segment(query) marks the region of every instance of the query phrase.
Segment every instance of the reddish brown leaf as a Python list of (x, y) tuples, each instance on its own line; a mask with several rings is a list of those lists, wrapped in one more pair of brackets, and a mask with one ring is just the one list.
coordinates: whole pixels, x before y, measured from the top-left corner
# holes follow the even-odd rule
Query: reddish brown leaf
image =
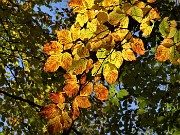
[(76, 100), (75, 99), (72, 103), (73, 114), (72, 117), (73, 120), (77, 119), (80, 114), (79, 107), (78, 109), (78, 104)]
[(160, 61), (165, 62), (167, 59), (168, 61), (169, 53), (169, 48), (164, 47), (166, 46), (160, 45), (159, 45), (156, 51), (156, 59)]
[(107, 100), (108, 98), (108, 90), (104, 85), (100, 83), (101, 84), (98, 84), (94, 85), (94, 90), (96, 98), (100, 100)]
[(63, 130), (62, 125), (60, 121), (61, 120), (61, 116), (59, 116), (61, 115), (57, 116), (54, 118), (49, 120), (47, 126), (47, 127), (49, 134), (54, 135), (62, 131)]
[(80, 81), (81, 85), (82, 84), (86, 83), (86, 74), (85, 73), (81, 76)]
[(50, 100), (55, 103), (63, 103), (65, 100), (65, 98), (62, 92), (58, 92), (60, 93), (50, 93), (49, 96)]
[(78, 107), (83, 108), (87, 108), (91, 106), (91, 104), (88, 99), (87, 97), (79, 96), (78, 95), (75, 99), (78, 104)]
[(50, 104), (48, 105), (43, 107), (39, 113), (42, 117), (51, 119), (57, 116), (58, 114), (59, 116), (61, 112), (59, 108), (54, 104)]
[(72, 84), (67, 84), (66, 87), (65, 85), (63, 89), (64, 91), (67, 95), (67, 96), (71, 98), (72, 97), (76, 96), (79, 90), (79, 85), (75, 83), (70, 83)]
[(51, 55), (56, 55), (60, 54), (63, 50), (63, 44), (62, 46), (59, 42), (55, 41), (51, 41), (50, 43), (46, 43), (44, 47), (44, 50), (46, 54)]
[(50, 56), (47, 60), (45, 64), (45, 66), (44, 70), (47, 72), (54, 72), (59, 68), (60, 64), (59, 59), (60, 61), (60, 56), (58, 55), (54, 55)]

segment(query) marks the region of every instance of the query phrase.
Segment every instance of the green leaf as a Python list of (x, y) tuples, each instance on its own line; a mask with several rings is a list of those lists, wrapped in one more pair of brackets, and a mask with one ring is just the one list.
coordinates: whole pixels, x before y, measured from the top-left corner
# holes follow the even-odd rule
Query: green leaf
[(125, 89), (121, 89), (117, 94), (117, 98), (121, 99), (122, 98), (125, 96), (129, 95), (128, 91)]

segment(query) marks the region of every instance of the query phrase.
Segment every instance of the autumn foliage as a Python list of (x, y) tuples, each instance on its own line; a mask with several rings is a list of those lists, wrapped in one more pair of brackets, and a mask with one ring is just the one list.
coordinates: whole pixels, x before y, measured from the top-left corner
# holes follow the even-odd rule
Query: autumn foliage
[[(143, 43), (143, 40), (137, 37), (130, 25), (130, 21), (132, 20), (136, 23), (135, 27), (141, 31), (144, 37), (150, 36), (155, 23), (160, 20), (159, 31), (164, 39), (157, 48), (156, 53), (156, 60), (163, 62), (168, 60), (175, 65), (180, 65), (180, 55), (179, 50), (180, 42), (180, 30), (176, 29), (177, 23), (173, 20), (169, 20), (169, 17), (160, 18), (160, 13), (157, 8), (151, 7), (151, 3), (155, 2), (155, 0), (148, 0), (146, 3), (138, 0), (132, 0), (130, 4), (128, 1), (112, 0), (70, 0), (69, 5), (77, 15), (76, 20), (69, 30), (56, 30), (58, 40), (45, 44), (44, 49), (45, 53), (49, 56), (45, 64), (45, 72), (56, 72), (60, 66), (65, 72), (63, 76), (65, 80), (63, 89), (56, 93), (49, 93), (49, 99), (54, 103), (43, 107), (40, 113), (44, 118), (50, 119), (48, 123), (48, 131), (54, 134), (70, 127), (73, 121), (77, 119), (80, 114), (80, 108), (89, 108), (91, 105), (90, 96), (94, 96), (99, 100), (104, 101), (108, 99), (108, 91), (107, 84), (113, 84), (118, 82), (119, 70), (124, 62), (136, 60), (137, 56), (144, 55), (146, 52), (145, 48), (146, 44)], [(103, 82), (105, 79), (106, 84)]]

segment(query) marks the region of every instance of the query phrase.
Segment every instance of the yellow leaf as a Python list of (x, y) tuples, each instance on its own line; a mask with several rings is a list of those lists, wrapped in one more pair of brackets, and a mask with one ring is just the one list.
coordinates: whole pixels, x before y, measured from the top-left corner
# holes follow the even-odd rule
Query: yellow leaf
[(122, 51), (122, 55), (124, 59), (124, 60), (129, 61), (137, 60), (136, 59), (136, 58), (132, 50), (130, 49), (123, 49)]
[(111, 54), (110, 53), (107, 59), (107, 61), (108, 61), (112, 64), (114, 64), (117, 68), (121, 68), (119, 67), (121, 66), (123, 62), (123, 58), (121, 53), (122, 52), (118, 51), (113, 50)]
[(91, 95), (93, 88), (93, 83), (92, 82), (88, 82), (83, 85), (82, 86), (82, 90), (80, 92), (80, 96), (87, 96)]
[(102, 70), (102, 65), (100, 61), (97, 61), (97, 62), (93, 64), (93, 68), (91, 72), (92, 76), (97, 76), (95, 75), (101, 74)]
[(63, 44), (62, 46), (59, 42), (55, 41), (51, 41), (50, 43), (46, 43), (44, 47), (44, 50), (46, 54), (51, 55), (56, 55), (60, 54), (63, 50)]
[(102, 24), (98, 25), (97, 26), (96, 33), (95, 31), (96, 37), (97, 39), (101, 39), (108, 35), (110, 32), (110, 31), (107, 26), (106, 26)]
[(77, 95), (79, 90), (79, 85), (75, 83), (73, 83), (65, 85), (63, 89), (66, 94), (69, 98), (73, 97)]
[(134, 19), (138, 22), (140, 23), (143, 17), (143, 13), (142, 9), (136, 6), (133, 6), (129, 9), (130, 13), (130, 14), (132, 17)]
[(111, 84), (115, 83), (118, 77), (118, 73), (117, 69), (113, 64), (109, 63), (108, 63), (104, 65), (103, 68), (103, 75), (107, 83), (108, 82), (110, 84)]
[[(151, 33), (154, 26), (154, 20), (149, 21), (149, 18), (147, 17), (143, 19), (141, 25), (140, 26), (140, 30), (144, 33), (141, 35), (145, 36), (149, 36)], [(153, 23), (152, 24), (152, 25), (149, 24)]]
[(170, 26), (169, 35), (168, 33), (167, 38), (173, 38), (177, 31), (177, 28), (171, 27)]
[(160, 61), (165, 62), (167, 59), (168, 61), (169, 53), (169, 48), (164, 47), (163, 45), (159, 45), (156, 51), (156, 59)]
[(114, 39), (116, 42), (119, 41), (123, 41), (128, 33), (129, 33), (129, 30), (127, 29), (119, 29), (117, 30), (111, 34)]
[(94, 89), (95, 95), (98, 100), (107, 100), (108, 98), (108, 90), (104, 85), (100, 83), (101, 84), (98, 84), (94, 85)]
[(94, 34), (94, 32), (89, 29), (82, 28), (84, 29), (81, 29), (80, 35), (80, 39), (85, 41), (86, 40), (90, 39)]
[(60, 62), (61, 55), (51, 55), (47, 60), (45, 64), (44, 70), (47, 72), (55, 72), (59, 67), (61, 63)]
[(83, 12), (85, 13), (79, 13), (76, 18), (76, 23), (79, 23), (82, 28), (84, 25), (88, 20), (88, 12)]
[(72, 57), (70, 53), (66, 52), (62, 54), (60, 58), (60, 65), (64, 70), (68, 71), (69, 67), (70, 68), (72, 64)]
[(119, 28), (125, 28), (123, 29), (128, 28), (129, 22), (129, 17), (128, 16), (124, 14), (126, 16), (122, 17), (121, 21), (120, 19), (120, 24)]
[(113, 11), (109, 13), (108, 20), (108, 22), (112, 25), (118, 25), (121, 19), (123, 19), (125, 16), (125, 14), (121, 14), (116, 12), (116, 11), (113, 10)]
[(103, 41), (102, 40), (94, 39), (92, 40), (90, 40), (87, 44), (87, 48), (91, 51), (96, 51), (102, 47)]
[(71, 34), (73, 42), (74, 41), (75, 41), (79, 38), (80, 34), (80, 30), (81, 28), (79, 24), (80, 23), (76, 23), (72, 25), (70, 29)]
[(76, 98), (75, 99), (78, 104), (78, 107), (83, 108), (87, 108), (91, 106), (91, 104), (87, 97), (80, 96), (76, 96)]
[(143, 39), (138, 38), (133, 38), (134, 42), (133, 44), (132, 42), (132, 50), (138, 54), (143, 55), (145, 54), (145, 52), (144, 44), (142, 40)]
[(136, 3), (135, 1), (135, 6), (138, 6), (136, 7), (143, 9), (141, 8), (145, 8), (146, 4), (145, 3), (141, 1), (137, 1)]

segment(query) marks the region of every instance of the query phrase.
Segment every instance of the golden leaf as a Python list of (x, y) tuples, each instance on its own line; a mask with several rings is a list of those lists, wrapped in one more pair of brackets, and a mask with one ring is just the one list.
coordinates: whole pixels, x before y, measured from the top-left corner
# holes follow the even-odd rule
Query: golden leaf
[(88, 18), (88, 12), (87, 11), (83, 13), (79, 13), (76, 18), (76, 23), (79, 23), (82, 28), (86, 22), (87, 24)]
[(107, 12), (99, 12), (97, 15), (97, 20), (100, 21), (98, 22), (102, 24), (108, 21), (108, 16)]
[(78, 104), (78, 107), (83, 108), (87, 108), (91, 106), (91, 104), (87, 97), (80, 96), (76, 96), (75, 99)]
[(108, 90), (104, 85), (100, 83), (101, 84), (98, 84), (94, 85), (94, 90), (96, 98), (100, 100), (107, 100), (108, 98)]
[(107, 36), (102, 40), (103, 44), (102, 43), (102, 48), (105, 48), (106, 50), (110, 50), (114, 48), (115, 44), (114, 39), (112, 36), (113, 35), (109, 35)]
[(65, 79), (66, 83), (77, 83), (77, 79), (75, 74), (74, 76), (73, 74), (69, 72), (69, 73), (64, 74), (63, 76)]
[(72, 57), (70, 53), (66, 52), (64, 54), (63, 52), (60, 58), (60, 65), (64, 70), (68, 71), (69, 67), (70, 68), (72, 64)]
[(97, 76), (95, 75), (101, 74), (102, 70), (102, 65), (100, 61), (97, 61), (97, 62), (93, 64), (93, 68), (91, 72), (92, 76)]
[(118, 77), (118, 72), (116, 67), (114, 67), (116, 66), (110, 63), (108, 63), (104, 65), (103, 68), (103, 75), (107, 83), (108, 82), (110, 84), (111, 84), (115, 83)]
[(55, 41), (51, 41), (50, 43), (46, 43), (44, 47), (44, 50), (47, 55), (56, 55), (60, 54), (63, 50), (63, 44), (62, 46), (59, 42)]
[(80, 12), (82, 9), (83, 11), (85, 7), (83, 3), (84, 0), (70, 0), (68, 3), (69, 7), (75, 9), (72, 11), (76, 12)]
[(156, 20), (160, 19), (160, 13), (157, 8), (152, 8), (149, 13), (150, 20)]
[(102, 44), (103, 44), (102, 40), (96, 40), (94, 41), (88, 42), (87, 44), (87, 48), (91, 51), (97, 51), (100, 47), (101, 49)]
[(167, 59), (168, 61), (169, 53), (169, 48), (164, 47), (163, 45), (159, 45), (156, 51), (156, 59), (160, 61), (165, 62)]
[(62, 92), (57, 92), (59, 93), (50, 93), (49, 96), (50, 100), (54, 103), (63, 103), (65, 100), (65, 98)]
[(58, 39), (61, 44), (66, 44), (72, 42), (71, 33), (69, 30), (56, 30), (56, 32)]
[(142, 40), (143, 39), (138, 38), (133, 38), (134, 42), (133, 44), (132, 42), (132, 50), (138, 54), (143, 55), (145, 54), (145, 52), (144, 44)]
[(119, 29), (117, 30), (111, 34), (114, 39), (116, 42), (119, 41), (123, 41), (128, 33), (129, 33), (129, 30), (127, 29)]
[(86, 70), (87, 60), (88, 59), (80, 59), (78, 60), (74, 60), (72, 66), (69, 70), (70, 71), (77, 75), (80, 74), (81, 74)]
[(146, 4), (144, 2), (140, 1), (136, 1), (134, 5), (138, 7), (139, 8), (145, 8)]
[(83, 85), (82, 86), (82, 90), (80, 92), (80, 96), (87, 96), (91, 95), (93, 88), (93, 83), (92, 82), (88, 82)]
[(51, 56), (47, 59), (47, 60), (45, 64), (44, 70), (47, 72), (54, 72), (59, 68), (60, 64), (60, 61), (59, 63), (61, 55), (53, 55)]
[(79, 38), (80, 34), (80, 30), (81, 28), (79, 23), (76, 23), (72, 25), (70, 29), (71, 34), (73, 42), (74, 41), (75, 41)]
[(62, 125), (60, 121), (61, 121), (61, 116), (59, 116), (61, 115), (57, 116), (54, 118), (49, 120), (47, 124), (47, 127), (48, 133), (54, 135), (62, 131), (63, 130)]
[(72, 97), (76, 96), (78, 93), (79, 89), (79, 85), (75, 83), (71, 83), (66, 85), (65, 85), (63, 89), (67, 96), (71, 98)]
[(136, 59), (136, 58), (132, 50), (130, 49), (123, 49), (122, 51), (122, 55), (124, 59), (124, 60), (129, 61), (137, 60)]
[(51, 119), (57, 116), (58, 115), (60, 115), (61, 111), (55, 104), (50, 104), (45, 106), (40, 110), (39, 114), (43, 117), (46, 118)]
[[(147, 17), (143, 19), (141, 24), (140, 25), (140, 30), (144, 33), (141, 35), (145, 36), (149, 36), (151, 33), (154, 26), (154, 20), (149, 21), (149, 18)], [(152, 23), (152, 25), (149, 24)]]
[(153, 3), (157, 0), (147, 0), (148, 3)]
[(79, 107), (78, 109), (78, 104), (76, 100), (75, 99), (72, 103), (73, 114), (72, 117), (73, 120), (77, 119), (80, 114)]
[(172, 46), (173, 46), (174, 42), (172, 39), (167, 38), (165, 39), (161, 42), (161, 46), (162, 45), (168, 48)]

